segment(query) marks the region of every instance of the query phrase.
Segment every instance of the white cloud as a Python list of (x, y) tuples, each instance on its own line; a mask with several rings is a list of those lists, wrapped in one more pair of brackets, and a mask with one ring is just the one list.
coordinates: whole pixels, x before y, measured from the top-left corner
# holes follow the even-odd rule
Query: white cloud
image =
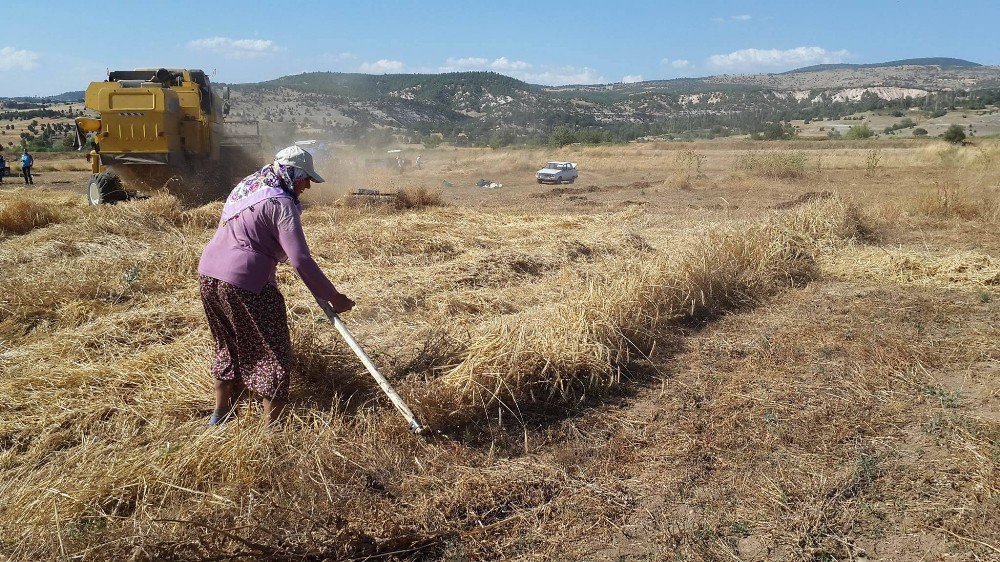
[(665, 66), (669, 66), (675, 69), (681, 70), (685, 70), (694, 68), (694, 65), (690, 63), (690, 61), (686, 59), (676, 59), (672, 60), (668, 58), (663, 58), (661, 61), (661, 65)]
[(224, 37), (211, 37), (188, 42), (187, 46), (192, 49), (212, 52), (220, 54), (228, 58), (239, 59), (246, 59), (259, 58), (271, 54), (285, 51), (285, 48), (278, 45), (273, 40), (259, 39), (235, 39)]
[(365, 62), (360, 65), (361, 72), (374, 74), (387, 73), (393, 73), (402, 71), (405, 65), (402, 61), (386, 59), (380, 59), (375, 62)]
[(732, 15), (727, 18), (721, 17), (715, 17), (711, 20), (718, 23), (723, 23), (727, 21), (732, 21), (743, 22), (751, 20), (753, 16), (746, 14), (742, 14), (740, 15)]
[(530, 63), (522, 60), (512, 60), (506, 57), (499, 57), (492, 60), (482, 57), (450, 57), (438, 68), (439, 72), (478, 71), (494, 71), (531, 83), (548, 85), (585, 84), (603, 83), (605, 79), (599, 72), (588, 67), (560, 66)]
[(842, 62), (850, 57), (850, 53), (845, 50), (829, 51), (820, 47), (813, 46), (809, 47), (799, 47), (787, 50), (769, 49), (757, 49), (753, 48), (739, 50), (726, 54), (718, 54), (710, 56), (707, 61), (710, 66), (721, 69), (742, 70), (748, 70), (765, 67), (772, 68), (790, 68), (818, 64), (825, 64)]
[(18, 50), (12, 47), (0, 48), (0, 71), (13, 70), (30, 70), (37, 67), (39, 55), (33, 51), (25, 50)]
[(489, 63), (488, 59), (480, 57), (466, 57), (460, 58), (450, 57), (446, 59), (444, 66), (439, 67), (441, 72), (453, 72), (474, 71), (485, 70)]
[(532, 64), (522, 61), (517, 60), (511, 61), (505, 57), (501, 57), (496, 59), (490, 64), (490, 68), (498, 72), (515, 71), (523, 71), (533, 68)]
[(524, 61), (516, 60), (511, 60), (505, 57), (500, 57), (490, 61), (489, 59), (481, 57), (465, 57), (461, 58), (449, 57), (440, 68), (441, 72), (479, 71), (490, 70), (505, 73), (525, 71), (531, 69), (533, 65)]
[(325, 53), (319, 57), (325, 61), (338, 62), (343, 62), (358, 59), (357, 55), (351, 52), (341, 52), (339, 53)]
[(643, 82), (643, 75), (626, 75), (622, 78), (622, 82), (627, 84), (632, 83)]
[(597, 71), (588, 67), (579, 68), (571, 66), (563, 66), (543, 69), (533, 72), (526, 72), (510, 73), (515, 77), (530, 83), (549, 85), (590, 84), (602, 83), (606, 82), (605, 78)]

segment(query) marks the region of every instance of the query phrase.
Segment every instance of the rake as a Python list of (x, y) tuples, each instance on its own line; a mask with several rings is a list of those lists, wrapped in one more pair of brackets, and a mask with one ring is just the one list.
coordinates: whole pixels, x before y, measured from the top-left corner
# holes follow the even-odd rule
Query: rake
[(317, 303), (337, 330), (364, 365), (382, 390), (409, 424), (410, 431), (419, 435), (425, 434), (428, 430), (427, 426), (422, 425), (388, 381), (378, 370), (371, 359), (358, 343), (340, 318), (327, 301), (316, 298)]

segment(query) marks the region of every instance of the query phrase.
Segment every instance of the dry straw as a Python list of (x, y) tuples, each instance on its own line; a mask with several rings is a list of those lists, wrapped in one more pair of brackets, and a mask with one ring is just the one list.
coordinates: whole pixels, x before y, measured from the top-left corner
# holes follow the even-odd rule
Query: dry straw
[(37, 203), (26, 193), (22, 193), (6, 198), (0, 205), (0, 233), (11, 234), (24, 234), (32, 230), (58, 221), (60, 217), (58, 212), (46, 205)]
[(781, 179), (800, 178), (805, 176), (806, 155), (800, 152), (758, 151), (749, 151), (737, 157), (734, 163), (734, 170), (748, 174), (773, 179)]
[[(461, 424), (474, 412), (495, 407), (516, 413), (516, 404), (565, 400), (617, 384), (623, 367), (634, 357), (648, 353), (657, 336), (669, 325), (709, 319), (731, 310), (752, 305), (783, 287), (803, 282), (813, 275), (814, 252), (819, 245), (862, 235), (854, 212), (838, 200), (806, 205), (787, 215), (748, 224), (692, 230), (674, 240), (670, 256), (654, 254), (635, 260), (606, 262), (601, 278), (587, 281), (561, 302), (550, 302), (491, 322), (469, 341), (457, 364), (442, 375), (437, 398), (446, 412), (436, 412)], [(465, 406), (456, 406), (453, 392), (457, 392)]]
[[(0, 390), (9, 406), (0, 415), (0, 548), (14, 558), (49, 558), (94, 548), (94, 556), (196, 557), (244, 546), (259, 557), (371, 556), (444, 538), (480, 520), (450, 515), (471, 505), (463, 491), (487, 489), (498, 496), (484, 504), (533, 505), (545, 491), (508, 471), (489, 477), (464, 474), (461, 467), (483, 462), (474, 451), (454, 452), (411, 440), (310, 302), (305, 289), (285, 270), (279, 278), (292, 315), (297, 367), (291, 420), (276, 435), (260, 430), (252, 403), (237, 421), (218, 432), (205, 432), (204, 421), (210, 409), (210, 340), (195, 288), (197, 259), (217, 220), (218, 205), (184, 211), (171, 196), (91, 209), (66, 204), (63, 194), (38, 191), (31, 201), (61, 211), (58, 221), (0, 240)], [(327, 206), (308, 209), (304, 220), (316, 258), (361, 305), (348, 318), (359, 338), (424, 414), (445, 429), (527, 406), (562, 402), (613, 387), (656, 342), (680, 326), (755, 304), (775, 291), (810, 278), (815, 251), (857, 233), (847, 206), (832, 198), (753, 222), (716, 225), (644, 241), (635, 214), (547, 215), (425, 207), (421, 212)], [(217, 530), (236, 528), (262, 551), (228, 539)], [(253, 522), (284, 520), (280, 538)], [(414, 464), (417, 455), (439, 471), (430, 477)], [(407, 521), (422, 521), (438, 530), (432, 536)], [(403, 542), (381, 543), (372, 538), (392, 536)], [(350, 523), (337, 522), (336, 514), (351, 514)], [(2, 194), (3, 205), (20, 196)]]

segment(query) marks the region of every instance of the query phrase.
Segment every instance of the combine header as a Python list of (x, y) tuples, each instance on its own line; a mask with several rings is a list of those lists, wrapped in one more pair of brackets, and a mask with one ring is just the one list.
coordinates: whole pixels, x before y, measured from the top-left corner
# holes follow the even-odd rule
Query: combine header
[(87, 156), (93, 172), (87, 187), (88, 200), (93, 205), (122, 201), (135, 196), (137, 191), (166, 189), (185, 199), (198, 201), (220, 196), (231, 188), (234, 178), (251, 172), (256, 163), (260, 146), (259, 128), (256, 121), (224, 121), (229, 109), (229, 90), (224, 88), (221, 96), (214, 91), (207, 75), (201, 70), (152, 68), (110, 72), (106, 81), (92, 82), (86, 90), (85, 107), (100, 116), (76, 118), (78, 142), (82, 148), (89, 140), (91, 149)]

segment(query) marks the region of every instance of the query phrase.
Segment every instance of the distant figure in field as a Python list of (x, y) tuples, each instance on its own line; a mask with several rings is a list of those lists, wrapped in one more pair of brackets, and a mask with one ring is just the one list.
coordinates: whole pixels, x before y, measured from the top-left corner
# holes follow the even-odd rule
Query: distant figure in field
[(422, 156), (421, 155), (417, 155), (415, 159), (415, 165), (416, 169), (421, 169), (422, 160)]
[(3, 182), (3, 178), (5, 174), (6, 166), (6, 162), (4, 157), (2, 153), (0, 153), (0, 184), (4, 183)]
[(25, 184), (29, 184), (33, 185), (33, 178), (31, 173), (31, 169), (33, 166), (33, 158), (26, 149), (25, 149), (21, 157), (21, 166)]

